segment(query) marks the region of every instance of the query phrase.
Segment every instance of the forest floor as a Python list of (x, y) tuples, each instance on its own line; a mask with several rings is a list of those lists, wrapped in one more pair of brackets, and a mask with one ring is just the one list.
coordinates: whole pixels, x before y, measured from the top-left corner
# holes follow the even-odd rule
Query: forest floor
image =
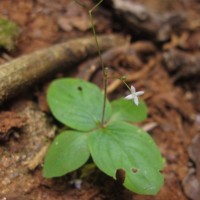
[[(158, 17), (174, 13), (184, 15), (184, 22), (180, 21), (177, 27), (172, 27), (167, 39), (160, 40), (145, 32), (145, 28), (133, 28), (122, 22), (113, 9), (106, 5), (98, 7), (94, 14), (96, 28), (98, 35), (116, 33), (130, 38), (131, 44), (124, 48), (115, 50), (119, 53), (110, 53), (106, 58), (105, 63), (113, 73), (130, 76), (129, 84), (133, 84), (139, 91), (144, 89), (145, 93), (142, 97), (148, 107), (148, 119), (140, 125), (147, 129), (154, 139), (166, 161), (163, 173), (165, 181), (161, 191), (155, 196), (146, 196), (134, 194), (126, 189), (117, 182), (96, 169), (82, 180), (81, 189), (76, 188), (71, 182), (78, 177), (79, 172), (71, 173), (61, 178), (45, 179), (42, 175), (43, 152), (47, 144), (47, 140), (52, 140), (57, 132), (55, 127), (61, 125), (53, 120), (46, 102), (46, 92), (48, 85), (53, 79), (31, 86), (28, 90), (24, 91), (2, 105), (0, 113), (0, 200), (42, 200), (46, 199), (53, 200), (99, 200), (103, 199), (114, 200), (184, 200), (191, 199), (196, 200), (200, 199), (200, 161), (198, 157), (200, 150), (198, 143), (200, 131), (200, 78), (200, 2), (196, 0), (168, 0), (164, 1), (158, 0), (132, 0), (132, 4), (139, 3)], [(3, 64), (23, 55), (64, 42), (71, 39), (86, 36), (92, 36), (88, 14), (81, 6), (70, 0), (0, 0), (0, 18), (6, 18), (16, 23), (20, 29), (15, 48), (11, 51), (1, 47), (0, 54), (0, 64)], [(91, 62), (92, 57), (66, 71), (55, 74), (54, 77), (78, 77), (93, 82), (102, 87), (101, 78), (101, 68), (97, 63), (93, 71)], [(121, 84), (114, 84), (109, 81), (109, 99), (126, 96), (127, 89)], [(92, 7), (94, 2), (87, 0), (88, 7)], [(169, 23), (173, 24), (175, 19), (170, 19)]]

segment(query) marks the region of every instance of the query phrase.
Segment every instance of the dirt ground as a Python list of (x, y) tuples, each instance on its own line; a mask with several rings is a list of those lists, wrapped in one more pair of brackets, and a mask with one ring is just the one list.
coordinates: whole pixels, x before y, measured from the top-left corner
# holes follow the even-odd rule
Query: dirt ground
[[(110, 67), (110, 73), (118, 75), (127, 75), (129, 84), (134, 84), (137, 89), (146, 91), (143, 97), (149, 108), (148, 119), (140, 125), (150, 133), (155, 140), (166, 162), (163, 174), (165, 179), (163, 189), (155, 196), (146, 196), (134, 194), (122, 187), (120, 183), (108, 177), (96, 169), (83, 178), (80, 190), (76, 188), (73, 182), (80, 177), (81, 169), (60, 178), (46, 179), (42, 177), (42, 170), (43, 158), (50, 141), (55, 137), (56, 130), (62, 126), (52, 118), (45, 99), (47, 86), (51, 80), (44, 81), (33, 85), (10, 100), (1, 105), (0, 116), (0, 200), (42, 200), (46, 199), (53, 200), (132, 200), (184, 200), (191, 199), (200, 200), (200, 160), (198, 156), (200, 152), (199, 142), (200, 126), (200, 86), (199, 82), (200, 72), (200, 4), (199, 0), (147, 0), (132, 0), (132, 4), (139, 3), (152, 13), (156, 18), (168, 16), (172, 13), (179, 14), (185, 18), (177, 22), (178, 17), (167, 20), (172, 28), (165, 34), (166, 38), (154, 37), (144, 28), (139, 25), (135, 29), (122, 21), (115, 11), (106, 4), (100, 6), (94, 15), (96, 28), (98, 35), (116, 33), (130, 38), (131, 43), (104, 53), (106, 65)], [(0, 49), (0, 63), (3, 64), (23, 55), (78, 37), (89, 36), (93, 39), (87, 12), (80, 6), (71, 0), (0, 0), (0, 18), (6, 18), (16, 23), (21, 30), (16, 41), (16, 46), (14, 50), (10, 51), (4, 48)], [(90, 57), (82, 63), (64, 72), (56, 73), (54, 77), (64, 76), (69, 77), (78, 77), (95, 83), (102, 87), (101, 78), (101, 68), (95, 58)], [(127, 89), (121, 84), (112, 80), (109, 84), (109, 99), (125, 96)], [(87, 0), (88, 7), (92, 7), (94, 2)]]

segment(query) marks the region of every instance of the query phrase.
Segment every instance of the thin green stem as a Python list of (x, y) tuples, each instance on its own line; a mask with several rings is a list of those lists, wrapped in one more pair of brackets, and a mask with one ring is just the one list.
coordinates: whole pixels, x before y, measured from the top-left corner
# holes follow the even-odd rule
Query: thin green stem
[(108, 83), (106, 82), (108, 82), (107, 75), (107, 73), (105, 78), (104, 76), (104, 98), (103, 103), (102, 116), (101, 123), (102, 127), (104, 123), (105, 113), (106, 104), (107, 94), (107, 87)]
[(120, 79), (131, 92), (131, 89), (125, 81), (121, 78)]
[[(93, 19), (92, 13), (103, 1), (104, 0), (100, 0), (95, 6), (88, 11), (90, 20), (91, 26), (93, 33), (93, 34), (97, 48), (100, 61), (100, 63), (102, 67), (102, 71), (104, 76), (106, 76), (105, 69), (103, 61), (101, 52), (97, 37), (96, 31), (95, 29), (95, 25)], [(83, 3), (78, 0), (74, 0), (76, 3), (80, 5), (86, 9), (87, 9), (87, 8), (86, 4)]]
[(92, 13), (103, 1), (104, 0), (100, 0), (93, 8), (89, 10), (89, 13), (90, 21), (93, 33), (97, 48), (99, 56), (100, 61), (102, 68), (102, 70), (104, 77), (106, 76), (105, 69), (103, 61), (101, 52), (98, 41), (96, 32), (94, 23)]

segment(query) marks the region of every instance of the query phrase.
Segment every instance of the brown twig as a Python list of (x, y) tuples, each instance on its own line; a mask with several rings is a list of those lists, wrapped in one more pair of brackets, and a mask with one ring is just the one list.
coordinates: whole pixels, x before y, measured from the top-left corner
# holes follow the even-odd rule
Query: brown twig
[[(115, 62), (116, 58), (119, 58), (120, 56), (129, 54), (129, 52), (135, 52), (128, 58), (131, 59), (132, 64), (134, 63), (135, 66), (141, 66), (142, 68), (143, 63), (141, 60), (140, 55), (147, 54), (152, 54), (156, 52), (156, 47), (150, 42), (144, 41), (136, 42), (132, 44), (130, 44), (127, 40), (127, 43), (122, 46), (115, 47), (111, 49), (110, 49), (102, 54), (102, 60), (103, 58), (105, 64), (108, 65), (108, 63), (111, 63)], [(85, 80), (90, 80), (93, 74), (101, 67), (100, 64), (99, 59), (98, 57), (86, 61), (82, 63), (79, 67), (79, 71), (77, 76)], [(118, 68), (117, 67), (117, 71), (119, 71), (122, 69)], [(121, 75), (123, 75), (123, 71), (122, 73), (120, 72)]]
[[(142, 68), (144, 69), (126, 76), (126, 82), (130, 82), (135, 81), (140, 79), (146, 75), (150, 72), (153, 66), (155, 66), (156, 62), (154, 59), (152, 59)], [(117, 79), (115, 80), (108, 86), (108, 91), (107, 89), (108, 94), (113, 92), (115, 90), (121, 85), (124, 83), (121, 80)]]

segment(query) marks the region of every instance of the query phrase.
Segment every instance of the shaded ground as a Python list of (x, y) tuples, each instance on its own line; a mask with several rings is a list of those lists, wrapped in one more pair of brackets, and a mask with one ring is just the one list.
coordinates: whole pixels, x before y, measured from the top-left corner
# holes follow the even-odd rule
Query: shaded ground
[[(79, 173), (72, 173), (64, 177), (51, 180), (43, 179), (42, 174), (42, 162), (44, 153), (49, 144), (49, 139), (53, 139), (56, 133), (56, 129), (46, 104), (45, 93), (48, 83), (34, 86), (31, 93), (27, 92), (2, 106), (0, 114), (0, 160), (0, 199), (7, 199), (43, 199), (58, 200), (62, 199), (73, 200), (106, 199), (113, 200), (117, 199), (152, 200), (186, 200), (189, 196), (197, 200), (198, 196), (194, 194), (199, 192), (198, 184), (199, 178), (194, 175), (199, 173), (194, 166), (194, 162), (199, 163), (195, 158), (191, 163), (188, 152), (188, 148), (193, 138), (199, 134), (200, 126), (199, 114), (200, 110), (199, 103), (199, 82), (197, 74), (182, 70), (182, 68), (170, 71), (170, 66), (177, 62), (183, 64), (183, 59), (193, 55), (195, 60), (199, 55), (200, 43), (200, 24), (199, 15), (200, 5), (198, 1), (176, 1), (168, 0), (164, 1), (154, 0), (148, 1), (138, 0), (137, 2), (145, 3), (148, 9), (156, 13), (169, 12), (182, 12), (187, 15), (187, 22), (184, 28), (177, 33), (172, 33), (169, 40), (158, 42), (132, 32), (113, 16), (111, 11), (101, 8), (95, 13), (95, 20), (96, 28), (99, 34), (103, 33), (118, 32), (122, 34), (131, 36), (133, 43), (124, 49), (113, 50), (121, 52), (117, 56), (112, 52), (106, 60), (106, 65), (110, 66), (111, 74), (121, 75), (126, 74), (130, 77), (129, 83), (134, 83), (137, 89), (146, 91), (143, 97), (149, 108), (149, 118), (141, 126), (147, 129), (154, 138), (166, 160), (165, 168), (163, 172), (165, 179), (165, 183), (159, 194), (155, 196), (148, 196), (136, 195), (126, 190), (118, 183), (96, 170), (83, 180), (81, 189), (77, 189), (69, 182), (79, 177)], [(49, 1), (45, 0), (17, 0), (14, 5), (12, 0), (0, 0), (0, 17), (5, 17), (17, 23), (21, 30), (15, 50), (11, 52), (1, 49), (0, 62), (4, 63), (15, 57), (74, 38), (91, 34), (87, 13), (79, 6), (72, 1), (66, 0)], [(95, 71), (91, 70), (91, 64), (87, 61), (83, 65), (75, 66), (73, 70), (69, 70), (64, 76), (71, 76), (83, 78), (94, 82), (101, 86), (100, 66), (95, 62)], [(109, 99), (124, 96), (126, 88), (115, 82), (109, 82)], [(185, 55), (174, 58), (170, 57), (172, 50)], [(195, 184), (189, 178), (185, 178), (191, 170)], [(185, 66), (192, 69), (193, 65), (187, 65), (187, 61)], [(87, 3), (92, 6), (92, 2)]]

